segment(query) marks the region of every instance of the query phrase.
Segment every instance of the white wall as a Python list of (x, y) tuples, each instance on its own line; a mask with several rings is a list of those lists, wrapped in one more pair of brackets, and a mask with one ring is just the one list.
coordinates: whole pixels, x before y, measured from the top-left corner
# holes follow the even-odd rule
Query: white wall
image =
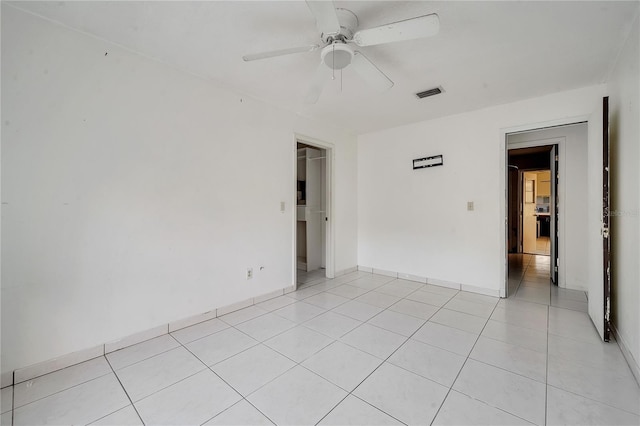
[[(394, 271), (479, 287), (495, 294), (504, 286), (505, 244), (504, 206), (505, 202), (505, 147), (504, 134), (511, 131), (540, 128), (552, 123), (561, 124), (582, 121), (595, 109), (604, 91), (604, 86), (594, 86), (395, 128), (359, 136), (358, 141), (358, 265)], [(444, 154), (444, 166), (413, 171), (411, 159), (437, 154)], [(475, 203), (475, 211), (466, 211), (467, 200)]]
[[(25, 13), (2, 4), (2, 373), (126, 336), (139, 331), (293, 285), (294, 254), (293, 235), (295, 215), (294, 132), (335, 144), (335, 184), (336, 270), (356, 266), (356, 138), (322, 123), (315, 123), (223, 89), (207, 81)], [(255, 279), (245, 281), (245, 267), (254, 266)], [(288, 203), (285, 213), (280, 213), (280, 201)]]
[(560, 147), (559, 182), (558, 186), (559, 198), (559, 245), (558, 249), (559, 259), (559, 287), (588, 291), (587, 269), (584, 262), (587, 257), (587, 156), (587, 123), (575, 125), (556, 127), (549, 129), (508, 135), (508, 143), (522, 143), (537, 141), (541, 144), (546, 144), (545, 140), (561, 138), (564, 146)]
[(640, 356), (640, 319), (638, 309), (640, 305), (640, 265), (638, 261), (640, 257), (640, 173), (638, 167), (640, 163), (640, 35), (638, 15), (633, 28), (615, 66), (609, 82), (610, 102), (610, 116), (612, 208), (614, 214), (611, 218), (612, 242), (612, 302), (613, 322), (618, 332), (618, 339), (630, 350), (632, 359), (629, 364), (635, 364), (635, 371), (638, 379)]

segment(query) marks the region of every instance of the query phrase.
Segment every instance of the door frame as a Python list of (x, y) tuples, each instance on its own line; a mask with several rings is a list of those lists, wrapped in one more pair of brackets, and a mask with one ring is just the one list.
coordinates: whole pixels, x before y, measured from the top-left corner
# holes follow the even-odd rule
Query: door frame
[(292, 175), (293, 181), (290, 202), (293, 207), (292, 210), (292, 249), (291, 253), (292, 267), (293, 287), (297, 289), (297, 188), (297, 146), (298, 142), (325, 150), (325, 196), (326, 204), (325, 209), (326, 213), (325, 234), (325, 276), (328, 278), (334, 278), (335, 274), (335, 228), (333, 224), (335, 220), (334, 212), (335, 176), (335, 171), (333, 165), (335, 158), (335, 146), (333, 143), (324, 141), (298, 133), (294, 133), (293, 142), (293, 160)]
[[(509, 134), (529, 132), (550, 128), (589, 122), (589, 115), (584, 115), (510, 127), (501, 128), (499, 133), (500, 139), (500, 154), (503, 158), (499, 161), (500, 167), (498, 171), (500, 190), (503, 195), (499, 199), (502, 225), (500, 227), (500, 246), (502, 254), (499, 267), (502, 286), (500, 290), (500, 297), (507, 297), (508, 285), (508, 187), (508, 153), (510, 146), (515, 144), (508, 144), (507, 138)], [(559, 237), (558, 239), (559, 277), (558, 281), (564, 286), (565, 280), (565, 271), (564, 264), (565, 258), (563, 250), (565, 245), (564, 238), (564, 208), (558, 214), (561, 226), (558, 230)], [(566, 142), (558, 143), (559, 168), (566, 171), (565, 158)], [(559, 197), (565, 197), (563, 178), (558, 186)], [(529, 146), (554, 145), (553, 141), (559, 138), (553, 138), (544, 143), (535, 143)], [(518, 143), (518, 148), (524, 148), (526, 143)]]
[[(508, 142), (508, 136), (513, 134), (534, 132), (542, 129), (533, 129), (520, 132), (510, 132), (505, 135), (506, 151), (506, 160), (508, 163), (509, 151), (515, 149), (545, 146), (557, 146), (558, 166), (562, 174), (566, 173), (566, 137), (558, 137), (542, 139), (534, 139), (522, 142)], [(565, 209), (561, 208), (557, 217), (556, 229), (557, 241), (554, 237), (550, 243), (555, 245), (555, 250), (552, 249), (550, 255), (555, 252), (560, 260), (556, 266), (558, 267), (558, 279), (555, 284), (561, 287), (565, 286), (566, 279), (565, 256), (564, 256), (566, 244), (564, 239), (566, 222), (564, 213)], [(508, 297), (508, 263), (509, 249), (508, 244), (505, 244), (505, 265), (504, 296), (501, 289), (501, 297), (507, 297)], [(566, 178), (558, 179), (556, 169), (556, 176), (552, 178), (556, 181), (558, 190), (557, 199), (564, 200), (566, 191)], [(508, 190), (505, 196), (504, 204), (505, 232), (508, 232), (508, 216), (509, 212), (508, 197)], [(519, 227), (518, 244), (524, 236), (522, 210), (519, 214)], [(524, 185), (523, 174), (528, 171), (533, 171), (537, 169), (519, 170), (519, 178)], [(557, 212), (558, 208), (556, 200), (554, 200), (553, 210)], [(521, 209), (523, 207), (524, 198), (518, 200)], [(508, 181), (508, 170), (506, 171), (504, 186)], [(555, 272), (550, 270), (550, 275)], [(524, 253), (524, 246), (521, 251)], [(508, 237), (507, 233), (504, 237)]]

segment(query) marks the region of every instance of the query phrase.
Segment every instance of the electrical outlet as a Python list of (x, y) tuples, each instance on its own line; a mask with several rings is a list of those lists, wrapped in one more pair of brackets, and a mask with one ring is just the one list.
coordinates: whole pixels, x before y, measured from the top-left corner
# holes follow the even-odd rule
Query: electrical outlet
[(469, 211), (473, 211), (474, 209), (474, 202), (472, 201), (468, 201), (467, 204), (467, 210)]
[(253, 269), (251, 268), (247, 268), (246, 275), (246, 279), (249, 280), (253, 278)]

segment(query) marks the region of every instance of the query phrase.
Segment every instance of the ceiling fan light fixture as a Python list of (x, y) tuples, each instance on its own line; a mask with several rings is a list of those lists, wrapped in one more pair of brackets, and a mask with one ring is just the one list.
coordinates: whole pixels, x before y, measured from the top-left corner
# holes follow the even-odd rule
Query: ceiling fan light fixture
[(323, 48), (321, 54), (322, 62), (328, 67), (333, 70), (340, 70), (349, 65), (352, 61), (354, 53), (353, 49), (345, 43), (333, 43)]

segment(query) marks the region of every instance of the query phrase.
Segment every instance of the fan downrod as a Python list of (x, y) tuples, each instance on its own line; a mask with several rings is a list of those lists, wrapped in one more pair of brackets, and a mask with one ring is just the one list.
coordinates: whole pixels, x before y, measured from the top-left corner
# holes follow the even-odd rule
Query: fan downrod
[(326, 43), (332, 43), (335, 41), (347, 42), (348, 40), (352, 40), (356, 30), (359, 24), (357, 16), (350, 10), (342, 8), (337, 8), (335, 9), (340, 27), (340, 31), (336, 34), (321, 34), (322, 40)]

